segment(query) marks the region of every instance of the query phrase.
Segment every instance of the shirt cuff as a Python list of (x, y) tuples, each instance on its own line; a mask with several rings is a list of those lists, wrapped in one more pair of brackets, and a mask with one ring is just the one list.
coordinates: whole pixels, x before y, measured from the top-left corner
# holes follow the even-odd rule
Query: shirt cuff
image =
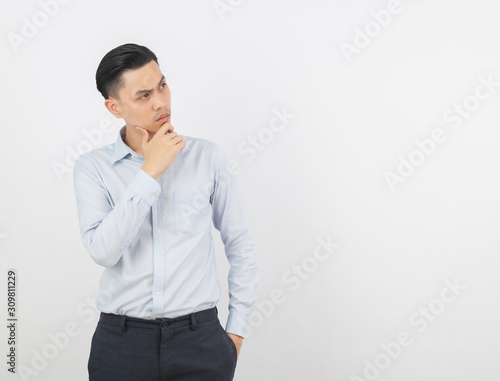
[(226, 332), (235, 334), (244, 338), (247, 333), (248, 329), (249, 319), (247, 315), (233, 310), (229, 314), (226, 325)]
[(150, 207), (153, 203), (161, 191), (161, 187), (157, 181), (144, 171), (145, 170), (140, 169), (136, 174), (132, 180), (127, 187), (131, 192), (138, 196)]

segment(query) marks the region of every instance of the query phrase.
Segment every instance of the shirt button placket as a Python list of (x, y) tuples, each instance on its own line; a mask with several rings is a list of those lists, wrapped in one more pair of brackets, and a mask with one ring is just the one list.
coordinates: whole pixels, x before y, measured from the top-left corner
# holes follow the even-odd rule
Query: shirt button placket
[(154, 201), (152, 206), (153, 228), (156, 233), (153, 237), (153, 255), (154, 259), (153, 266), (153, 290), (155, 290), (153, 297), (153, 315), (156, 316), (163, 314), (163, 300), (162, 295), (163, 295), (164, 273), (164, 269), (161, 265), (162, 256), (164, 251), (163, 238), (161, 227), (163, 218), (161, 208), (161, 202), (157, 196), (152, 196)]

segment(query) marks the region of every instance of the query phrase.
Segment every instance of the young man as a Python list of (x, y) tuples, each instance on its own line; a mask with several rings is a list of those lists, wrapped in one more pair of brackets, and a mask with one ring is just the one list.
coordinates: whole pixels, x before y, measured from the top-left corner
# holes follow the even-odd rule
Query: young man
[[(74, 186), (82, 241), (93, 260), (104, 267), (97, 302), (101, 315), (92, 339), (88, 368), (90, 381), (165, 380), (232, 380), (243, 339), (247, 333), (249, 317), (257, 298), (258, 271), (256, 249), (236, 178), (232, 176), (228, 158), (219, 146), (208, 140), (177, 134), (171, 124), (171, 94), (154, 53), (145, 47), (134, 44), (125, 44), (112, 50), (104, 56), (96, 72), (97, 87), (105, 99), (104, 104), (115, 117), (124, 119), (127, 124), (120, 129), (116, 142), (81, 155), (74, 165)], [(230, 266), (228, 278), (229, 299), (229, 315), (225, 330), (219, 321), (216, 306), (220, 297), (211, 230), (211, 221), (220, 232)]]

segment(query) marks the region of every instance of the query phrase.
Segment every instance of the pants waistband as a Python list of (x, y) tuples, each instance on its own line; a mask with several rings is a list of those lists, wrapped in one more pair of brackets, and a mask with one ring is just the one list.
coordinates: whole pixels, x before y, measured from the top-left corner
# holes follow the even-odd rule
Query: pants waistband
[(181, 326), (190, 325), (192, 331), (196, 329), (196, 323), (200, 323), (218, 318), (218, 314), (217, 307), (212, 307), (212, 308), (177, 317), (173, 318), (166, 318), (146, 319), (131, 317), (124, 315), (118, 315), (101, 312), (99, 322), (105, 324), (110, 325), (121, 326), (123, 332), (125, 332), (127, 327), (131, 327), (152, 329), (156, 329), (166, 327), (178, 322), (184, 322), (176, 325)]

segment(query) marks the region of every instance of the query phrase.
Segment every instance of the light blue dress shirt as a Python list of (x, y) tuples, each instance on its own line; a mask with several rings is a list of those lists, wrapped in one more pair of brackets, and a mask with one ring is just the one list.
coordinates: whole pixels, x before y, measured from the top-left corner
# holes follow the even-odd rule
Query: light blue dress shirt
[(73, 179), (80, 230), (84, 246), (97, 264), (104, 266), (97, 299), (97, 308), (103, 312), (149, 319), (180, 316), (217, 306), (220, 296), (220, 288), (217, 275), (212, 236), (211, 221), (220, 233), (230, 267), (228, 276), (229, 310), (226, 331), (245, 337), (248, 329), (250, 315), (257, 299), (258, 268), (256, 248), (246, 211), (236, 179), (230, 170), (228, 157), (219, 146), (208, 140), (182, 135), (187, 144), (178, 154), (170, 167), (155, 180), (140, 168), (146, 159), (124, 143), (125, 126), (120, 129), (116, 142), (83, 154), (75, 162)]

